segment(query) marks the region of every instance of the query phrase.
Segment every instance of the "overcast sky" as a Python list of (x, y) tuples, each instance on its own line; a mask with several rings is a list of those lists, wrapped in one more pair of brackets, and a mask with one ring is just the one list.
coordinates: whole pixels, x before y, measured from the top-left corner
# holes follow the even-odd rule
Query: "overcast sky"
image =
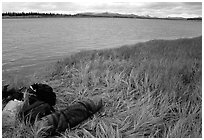
[(126, 14), (148, 15), (152, 16), (163, 17), (169, 17), (167, 16), (176, 17), (201, 17), (202, 15), (202, 3), (200, 2), (187, 2), (189, 3), (181, 2), (150, 2), (152, 3), (146, 2), (109, 2), (107, 1), (94, 3), (96, 2), (88, 2), (86, 1), (85, 3), (77, 2), (3, 2), (2, 4), (2, 8), (3, 12), (44, 12), (61, 13), (72, 14), (84, 12), (110, 12)]

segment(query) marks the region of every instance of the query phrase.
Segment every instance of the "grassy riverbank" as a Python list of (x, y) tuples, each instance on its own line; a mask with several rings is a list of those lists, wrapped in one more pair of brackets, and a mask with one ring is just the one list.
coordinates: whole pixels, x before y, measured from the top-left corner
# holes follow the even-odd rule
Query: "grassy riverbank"
[[(57, 94), (57, 102), (56, 109), (61, 109), (77, 100), (79, 100), (86, 96), (102, 95), (104, 99), (105, 105), (101, 112), (96, 114), (90, 119), (71, 130), (66, 131), (61, 137), (142, 137), (194, 137), (202, 137), (202, 47), (202, 37), (196, 37), (198, 38), (170, 40), (155, 40), (128, 46), (124, 46), (119, 48), (93, 51), (84, 51), (73, 55), (57, 63), (53, 66), (48, 68), (39, 81), (44, 82), (53, 87)], [(33, 128), (19, 124), (11, 131), (3, 133), (3, 137), (36, 137), (41, 134)]]

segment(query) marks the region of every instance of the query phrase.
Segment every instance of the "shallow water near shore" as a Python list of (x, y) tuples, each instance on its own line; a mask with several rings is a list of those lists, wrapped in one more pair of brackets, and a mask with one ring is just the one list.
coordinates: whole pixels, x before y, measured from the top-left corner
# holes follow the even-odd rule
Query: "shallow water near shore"
[(136, 43), (154, 39), (172, 39), (188, 37), (193, 37), (202, 35), (202, 22), (198, 21), (170, 20), (158, 20), (136, 19), (107, 18), (41, 18), (37, 19), (2, 19), (2, 62), (3, 80), (21, 73), (24, 76), (35, 73), (38, 68), (45, 67), (47, 64), (54, 63), (61, 58), (80, 51), (90, 49), (100, 49), (118, 47), (128, 44), (134, 44)]

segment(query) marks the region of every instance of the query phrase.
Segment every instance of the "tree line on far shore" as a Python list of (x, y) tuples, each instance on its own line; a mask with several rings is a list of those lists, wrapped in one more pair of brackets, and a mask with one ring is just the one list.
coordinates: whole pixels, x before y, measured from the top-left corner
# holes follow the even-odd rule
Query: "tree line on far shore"
[(60, 14), (56, 13), (58, 14), (54, 13), (46, 13), (32, 12), (24, 13), (26, 12), (6, 12), (1, 14), (3, 15), (1, 16), (65, 16), (65, 14)]

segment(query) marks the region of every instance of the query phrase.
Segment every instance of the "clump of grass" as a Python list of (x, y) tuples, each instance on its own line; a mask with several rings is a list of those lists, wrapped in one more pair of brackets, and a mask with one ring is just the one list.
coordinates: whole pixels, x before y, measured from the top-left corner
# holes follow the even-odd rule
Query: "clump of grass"
[(126, 46), (114, 49), (91, 51), (86, 51), (78, 53), (58, 62), (51, 70), (43, 80), (53, 87), (57, 94), (57, 102), (56, 109), (63, 109), (69, 104), (89, 96), (100, 95), (103, 97), (105, 104), (102, 110), (91, 118), (76, 127), (61, 134), (61, 137), (76, 137), (115, 138), (134, 137), (149, 138), (160, 137), (164, 138), (171, 137), (182, 138), (191, 137), (195, 138), (202, 137), (202, 93), (201, 88), (202, 78), (202, 36), (196, 38), (188, 39), (166, 40), (155, 40), (137, 44), (132, 46)]

